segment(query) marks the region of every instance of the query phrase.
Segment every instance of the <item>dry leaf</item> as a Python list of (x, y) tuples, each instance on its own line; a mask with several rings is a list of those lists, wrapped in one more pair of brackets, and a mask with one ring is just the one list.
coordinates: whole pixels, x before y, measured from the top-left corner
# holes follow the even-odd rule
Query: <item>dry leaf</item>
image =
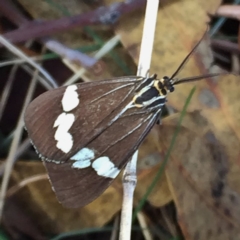
[[(201, 1), (202, 0), (193, 1), (184, 0), (180, 1), (165, 1), (160, 3), (160, 5), (156, 27), (156, 31), (150, 73), (157, 73), (161, 77), (167, 75), (167, 76), (172, 75), (186, 55), (189, 53), (193, 46), (200, 38), (206, 29), (209, 18), (207, 14), (212, 14), (215, 12), (221, 1), (217, 0)], [(144, 11), (143, 9), (141, 17), (139, 12), (131, 15), (131, 19), (125, 18), (119, 25), (116, 32), (121, 35), (121, 40), (123, 44), (137, 63), (138, 60), (144, 19)], [(191, 67), (187, 70), (183, 71), (190, 76), (193, 74), (197, 74), (196, 68), (190, 71)]]
[[(121, 198), (122, 193), (111, 186), (97, 199), (93, 202), (85, 207), (80, 209), (66, 209), (58, 202), (54, 193), (52, 190), (48, 179), (32, 183), (19, 191), (14, 197), (18, 199), (25, 207), (26, 211), (36, 219), (38, 219), (38, 223), (44, 233), (56, 233), (79, 229), (82, 229), (92, 227), (100, 227), (102, 226), (112, 219), (113, 215), (117, 213), (121, 208), (122, 199)], [(13, 179), (15, 183), (34, 175), (39, 174), (47, 172), (46, 171), (42, 163), (40, 162), (18, 162), (14, 168)]]
[[(174, 148), (168, 163), (168, 176), (172, 187), (171, 188), (178, 211), (178, 219), (186, 239), (213, 240), (240, 239), (240, 234), (238, 222), (240, 221), (240, 169), (239, 165), (240, 143), (236, 137), (234, 129), (227, 128), (221, 130), (214, 127), (213, 121), (204, 117), (203, 110), (189, 113), (184, 120)], [(160, 126), (159, 135), (164, 135), (159, 144), (162, 148), (164, 145), (164, 152), (168, 148), (176, 126), (179, 115), (178, 114), (164, 120), (163, 126)]]
[[(171, 161), (168, 168), (169, 178), (172, 184), (172, 192), (174, 193), (179, 215), (179, 221), (183, 231), (188, 239), (240, 239), (240, 232), (237, 224), (240, 219), (239, 202), (240, 204), (240, 171), (239, 166), (240, 144), (239, 103), (240, 91), (238, 82), (236, 77), (232, 75), (228, 75), (214, 79), (210, 79), (195, 84), (197, 88), (189, 108), (194, 112), (183, 124), (189, 131), (185, 131), (179, 134), (178, 142), (176, 143)], [(181, 92), (177, 89), (175, 94), (169, 95), (169, 106), (181, 110), (183, 102), (178, 99), (183, 99), (193, 84), (188, 84), (189, 87), (181, 86)], [(205, 72), (206, 61), (211, 60), (211, 55), (209, 55), (206, 47), (202, 47), (198, 53), (200, 57), (196, 60), (195, 64), (201, 71)], [(161, 133), (165, 136), (171, 136), (170, 132), (166, 133), (168, 127), (161, 129)], [(201, 46), (206, 46), (205, 40)], [(214, 71), (219, 71), (216, 67)], [(178, 156), (176, 161), (174, 156)]]
[[(214, 79), (210, 79), (193, 84), (185, 84), (175, 90), (175, 94), (171, 94), (168, 99), (168, 105), (175, 109), (180, 110), (191, 88), (195, 85), (197, 88), (188, 111), (195, 111), (184, 125), (191, 132), (185, 131), (180, 134), (173, 152), (177, 158), (176, 162), (171, 159), (168, 170), (169, 179), (172, 184), (172, 191), (175, 197), (175, 201), (177, 205), (179, 217), (179, 222), (187, 239), (240, 239), (240, 233), (236, 224), (239, 220), (240, 216), (239, 205), (240, 198), (239, 193), (240, 178), (239, 159), (239, 131), (240, 127), (239, 122), (239, 105), (238, 100), (240, 96), (240, 91), (238, 82), (235, 76), (231, 75), (227, 75)], [(206, 72), (212, 58), (209, 52), (207, 41), (203, 41), (197, 54), (199, 58), (195, 58), (195, 63), (192, 70), (197, 69), (202, 73)], [(173, 136), (169, 131), (167, 134), (167, 128), (162, 128), (160, 134), (167, 136)], [(220, 71), (216, 67), (214, 71)]]

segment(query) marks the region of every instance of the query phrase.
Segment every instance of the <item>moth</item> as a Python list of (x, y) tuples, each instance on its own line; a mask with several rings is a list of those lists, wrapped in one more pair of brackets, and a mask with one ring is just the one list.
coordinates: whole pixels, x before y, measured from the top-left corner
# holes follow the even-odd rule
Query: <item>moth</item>
[(151, 129), (158, 121), (168, 93), (174, 92), (174, 85), (220, 75), (218, 74), (210, 74), (177, 80), (176, 76), (200, 43), (204, 36), (186, 57), (172, 76), (158, 79), (156, 74), (150, 77), (129, 76), (94, 82), (76, 84), (51, 90), (37, 97), (27, 108), (25, 114), (25, 125), (32, 143), (42, 160), (48, 172), (51, 183), (58, 199), (65, 207), (76, 208), (86, 205), (99, 196), (111, 183), (117, 176), (137, 149)]

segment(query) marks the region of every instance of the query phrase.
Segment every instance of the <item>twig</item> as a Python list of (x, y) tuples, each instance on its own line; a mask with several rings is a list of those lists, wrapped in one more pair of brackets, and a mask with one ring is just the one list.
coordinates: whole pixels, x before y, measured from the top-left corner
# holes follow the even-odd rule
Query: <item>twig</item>
[[(38, 38), (46, 36), (50, 36), (59, 32), (64, 31), (76, 27), (81, 27), (89, 25), (104, 24), (113, 24), (124, 14), (131, 12), (145, 6), (144, 5), (147, 0), (133, 0), (120, 3), (114, 3), (107, 7), (100, 7), (93, 11), (83, 14), (75, 16), (60, 18), (62, 19), (39, 22), (35, 22), (27, 24), (27, 27), (15, 30), (8, 33), (4, 34), (4, 37), (8, 39), (13, 43), (26, 41), (26, 40)], [(3, 5), (4, 0), (0, 0), (0, 4)]]
[(237, 43), (229, 42), (231, 41), (222, 40), (212, 39), (211, 42), (211, 47), (220, 49), (227, 51), (231, 53), (240, 54), (240, 51)]
[[(89, 68), (93, 67), (97, 63), (97, 59), (81, 52), (78, 50), (69, 48), (62, 44), (54, 40), (49, 40), (42, 43), (46, 46), (46, 47), (57, 55), (61, 56), (64, 59), (68, 59), (71, 64), (73, 63), (79, 66), (83, 65), (84, 67)], [(2, 67), (15, 64), (26, 63), (26, 60), (22, 59), (11, 59), (13, 60), (5, 61), (1, 61), (0, 63), (0, 67)], [(28, 57), (32, 60), (36, 61), (40, 61), (44, 60), (44, 56), (39, 55), (41, 56)], [(23, 66), (22, 64), (21, 67)]]
[[(26, 63), (26, 60), (17, 58), (13, 59), (6, 61), (5, 60), (0, 62), (0, 67), (1, 67), (17, 64), (21, 64)], [(44, 56), (40, 55), (38, 56), (29, 57), (31, 60), (36, 61), (42, 61), (44, 60)]]
[(0, 121), (2, 117), (2, 115), (3, 113), (8, 99), (13, 85), (13, 81), (15, 77), (16, 72), (18, 68), (18, 65), (14, 65), (16, 66), (13, 66), (10, 73), (7, 81), (2, 94), (0, 100)]
[[(131, 233), (132, 215), (132, 211), (133, 195), (135, 188), (137, 180), (136, 173), (136, 167), (138, 151), (136, 151), (131, 160), (127, 165), (124, 172), (123, 177), (123, 201), (121, 218), (120, 233), (120, 240), (126, 240), (130, 239)], [(148, 72), (150, 68), (151, 58), (153, 45), (154, 37), (156, 23), (158, 10), (159, 0), (148, 0), (147, 2), (145, 18), (140, 54), (138, 70), (137, 75), (140, 76), (147, 76)]]
[[(71, 49), (55, 40), (53, 40), (46, 38), (42, 38), (44, 39), (39, 39), (48, 49), (63, 57), (64, 58), (68, 58), (70, 62), (71, 61), (79, 65), (82, 65), (89, 68), (96, 64), (96, 59), (94, 59), (85, 54), (80, 52), (81, 51)], [(21, 29), (24, 28), (28, 27), (29, 31), (30, 31), (29, 25), (32, 25), (32, 22), (25, 17), (15, 6), (10, 0), (6, 1), (2, 1), (0, 0), (0, 12), (11, 21), (21, 28)]]
[(31, 183), (42, 180), (48, 179), (48, 174), (46, 173), (44, 174), (38, 174), (27, 178), (21, 181), (15, 185), (10, 188), (9, 189), (7, 192), (6, 197), (10, 197), (15, 194), (21, 189)]
[(0, 43), (6, 47), (10, 51), (14, 54), (21, 58), (25, 59), (27, 63), (28, 62), (31, 65), (41, 73), (42, 73), (49, 82), (53, 87), (57, 87), (57, 84), (56, 84), (54, 79), (39, 65), (37, 64), (33, 61), (25, 54), (17, 48), (6, 39), (0, 35)]
[[(71, 49), (64, 45), (53, 40), (49, 39), (45, 37), (38, 40), (41, 42), (50, 50), (63, 57), (63, 62), (68, 65), (75, 66), (71, 62), (77, 63), (89, 68), (94, 66), (94, 71), (97, 75), (96, 69), (101, 69), (101, 63), (95, 64), (97, 60), (87, 55), (82, 53), (78, 50)], [(31, 30), (30, 26), (33, 25), (12, 3), (11, 0), (7, 2), (0, 0), (0, 11), (3, 15), (14, 23), (22, 29), (27, 28)], [(118, 4), (114, 4), (109, 7), (111, 10), (108, 15), (114, 13), (118, 7), (121, 11), (122, 2), (119, 6), (119, 2)], [(134, 4), (130, 3), (131, 2), (126, 2), (123, 9), (127, 8), (128, 9), (134, 9)], [(7, 61), (9, 62), (0, 63), (2, 67), (3, 66), (11, 63), (13, 61)], [(40, 57), (35, 57), (32, 59), (40, 59)], [(142, 4), (141, 3), (142, 0), (137, 3)], [(34, 24), (40, 24), (39, 22)], [(105, 9), (104, 7), (100, 9)], [(100, 16), (103, 17), (105, 16)]]
[[(116, 35), (104, 44), (100, 50), (94, 55), (94, 58), (98, 60), (108, 53), (110, 51), (118, 44), (120, 39), (119, 35)], [(85, 77), (83, 77), (83, 75), (86, 71), (86, 69), (84, 68), (82, 68), (79, 70), (64, 83), (65, 86), (72, 84), (77, 81), (80, 77), (84, 79), (84, 81), (90, 81), (90, 79), (88, 79)]]
[(110, 240), (114, 240), (118, 239), (119, 225), (120, 220), (120, 216), (119, 214), (115, 217), (113, 227), (111, 235)]
[(49, 39), (44, 41), (45, 46), (50, 50), (56, 53), (62, 57), (63, 59), (66, 58), (72, 63), (79, 65), (83, 65), (85, 67), (89, 68), (94, 66), (97, 62), (97, 60), (77, 50), (69, 48), (59, 42), (55, 40), (54, 40)]
[(5, 16), (11, 21), (18, 26), (28, 24), (29, 20), (19, 11), (15, 5), (11, 0), (6, 1), (4, 0), (0, 0), (0, 11), (3, 16)]

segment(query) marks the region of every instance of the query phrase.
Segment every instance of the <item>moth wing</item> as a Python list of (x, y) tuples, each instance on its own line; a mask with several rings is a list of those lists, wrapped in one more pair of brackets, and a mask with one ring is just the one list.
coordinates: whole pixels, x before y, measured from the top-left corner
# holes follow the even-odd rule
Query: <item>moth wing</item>
[[(86, 205), (100, 195), (110, 184), (137, 148), (156, 121), (159, 112), (149, 112), (135, 107), (123, 111), (132, 100), (135, 91), (141, 84), (141, 77), (138, 82), (136, 77), (127, 77), (123, 79), (82, 84), (76, 84), (76, 92), (80, 103), (73, 109), (69, 111), (64, 111), (62, 101), (67, 87), (59, 88), (45, 93), (34, 100), (26, 110), (25, 119), (25, 123), (31, 139), (36, 149), (42, 158), (46, 160), (45, 165), (59, 201), (67, 207), (78, 207)], [(76, 118), (69, 131), (73, 139), (73, 145), (71, 150), (65, 153), (58, 148), (55, 136), (57, 129), (55, 126), (58, 119), (63, 112), (67, 114), (73, 114)], [(83, 167), (82, 163), (79, 165), (81, 159), (74, 159), (73, 157), (84, 148), (94, 152), (94, 157), (88, 166)], [(106, 170), (106, 166), (114, 165), (111, 169)]]
[[(25, 115), (25, 125), (31, 140), (34, 146), (42, 159), (58, 163), (66, 161), (81, 147), (80, 145), (85, 143), (85, 139), (89, 137), (90, 133), (95, 127), (121, 104), (125, 96), (129, 95), (140, 81), (135, 81), (139, 79), (135, 76), (103, 81), (77, 84), (71, 86), (76, 86), (75, 90), (71, 92), (70, 96), (76, 94), (79, 101), (75, 108), (69, 111), (64, 111), (62, 101), (68, 87), (61, 87), (44, 93), (35, 99), (30, 104), (26, 110)], [(57, 147), (58, 142), (55, 134), (59, 127), (58, 122), (64, 126), (65, 122), (59, 120), (63, 114), (74, 118), (71, 128), (68, 131), (72, 140), (72, 146), (70, 150), (63, 152), (61, 148)], [(68, 140), (64, 135), (62, 147), (65, 148)], [(71, 122), (66, 122), (66, 124), (71, 124)]]

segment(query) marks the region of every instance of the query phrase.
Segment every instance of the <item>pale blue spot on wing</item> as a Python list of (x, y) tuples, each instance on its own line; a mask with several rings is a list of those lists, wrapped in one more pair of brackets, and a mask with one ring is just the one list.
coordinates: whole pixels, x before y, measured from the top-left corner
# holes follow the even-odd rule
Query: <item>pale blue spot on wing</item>
[(89, 167), (91, 164), (91, 160), (93, 160), (95, 156), (95, 155), (94, 151), (88, 148), (84, 148), (79, 151), (73, 156), (69, 159), (75, 161), (72, 166), (73, 168), (77, 168), (80, 169)]
[(95, 156), (94, 151), (88, 148), (84, 148), (82, 149), (75, 154), (75, 155), (70, 158), (70, 160), (81, 161), (91, 160), (94, 159)]
[(72, 167), (75, 168), (80, 169), (89, 167), (91, 165), (91, 161), (89, 160), (85, 160), (87, 161), (77, 161), (73, 163)]
[(114, 178), (119, 174), (120, 170), (116, 167), (115, 166), (106, 155), (95, 160), (92, 164), (93, 169), (96, 171), (99, 176), (107, 177), (112, 178)]

